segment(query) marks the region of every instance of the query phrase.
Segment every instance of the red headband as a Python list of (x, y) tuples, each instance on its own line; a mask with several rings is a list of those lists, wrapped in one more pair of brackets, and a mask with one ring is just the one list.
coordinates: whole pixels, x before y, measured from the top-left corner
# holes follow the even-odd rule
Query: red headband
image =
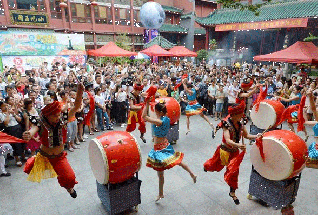
[(55, 113), (61, 112), (61, 106), (60, 102), (56, 101), (53, 102), (45, 106), (41, 111), (41, 113), (42, 115), (48, 117), (46, 116), (57, 114)]
[(251, 78), (249, 83), (244, 83), (244, 81), (241, 85), (241, 88), (250, 88), (253, 84), (253, 78), (252, 80)]
[(244, 101), (243, 100), (240, 104), (233, 106), (229, 106), (228, 109), (228, 113), (231, 115), (241, 114), (244, 113), (245, 108), (246, 106)]
[(140, 85), (134, 84), (133, 89), (134, 87), (134, 90), (142, 91), (144, 86), (142, 85)]

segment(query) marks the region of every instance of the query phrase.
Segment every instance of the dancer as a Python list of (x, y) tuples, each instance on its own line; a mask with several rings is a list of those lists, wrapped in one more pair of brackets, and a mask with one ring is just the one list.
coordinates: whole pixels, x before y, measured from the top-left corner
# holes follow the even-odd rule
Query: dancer
[(141, 102), (141, 92), (143, 89), (143, 85), (138, 84), (134, 84), (133, 88), (135, 89), (129, 94), (129, 108), (128, 121), (126, 130), (127, 132), (131, 132), (135, 130), (136, 128), (136, 124), (139, 123), (138, 131), (139, 129), (141, 134), (140, 137), (145, 144), (146, 142), (146, 138), (145, 140), (144, 135), (146, 132), (146, 128), (144, 120), (142, 117), (142, 110), (144, 105)]
[(214, 128), (213, 124), (209, 121), (208, 117), (203, 114), (204, 110), (205, 111), (207, 110), (199, 104), (196, 99), (196, 90), (191, 83), (187, 83), (187, 79), (183, 79), (182, 81), (184, 89), (186, 93), (188, 100), (189, 101), (185, 111), (186, 111), (187, 121), (187, 129), (186, 136), (190, 131), (190, 116), (197, 115), (199, 115), (207, 121), (212, 128), (213, 134), (212, 132), (212, 136), (214, 136)]
[(144, 120), (149, 122), (153, 124), (154, 138), (154, 148), (149, 152), (146, 166), (150, 167), (157, 171), (159, 179), (159, 195), (156, 200), (157, 202), (164, 197), (163, 191), (164, 181), (164, 170), (169, 169), (177, 165), (181, 166), (184, 169), (189, 173), (195, 184), (197, 177), (190, 169), (187, 165), (182, 162), (184, 155), (182, 152), (175, 152), (172, 146), (168, 142), (166, 137), (170, 127), (170, 119), (166, 116), (167, 110), (165, 105), (164, 100), (160, 100), (160, 102), (155, 105), (156, 118), (149, 117), (148, 114), (149, 107), (149, 103), (151, 99), (146, 99), (146, 106), (143, 111), (142, 116)]
[[(222, 119), (223, 136), (222, 143), (217, 148), (212, 158), (211, 158), (204, 163), (204, 171), (215, 171), (219, 172), (226, 166), (226, 171), (224, 174), (224, 179), (226, 183), (230, 186), (230, 191), (229, 195), (234, 201), (236, 205), (240, 204), (239, 200), (235, 194), (235, 190), (238, 189), (238, 183), (239, 167), (245, 152), (246, 148), (245, 144), (239, 142), (242, 136), (248, 139), (255, 139), (259, 136), (255, 135), (250, 135), (247, 131), (245, 127), (241, 122), (244, 114), (245, 107), (245, 103), (241, 102), (240, 104), (235, 104), (228, 108), (229, 117), (224, 122)], [(239, 149), (243, 150), (242, 154), (239, 153)]]
[[(285, 102), (291, 102), (292, 105), (288, 106), (283, 113), (281, 118), (281, 122), (287, 120), (288, 127), (289, 127), (291, 131), (295, 133), (295, 130), (293, 124), (298, 123), (299, 123), (299, 117), (303, 118), (303, 111), (305, 104), (305, 100), (302, 96), (300, 92), (303, 89), (299, 86), (295, 86), (293, 91), (293, 95), (288, 99), (278, 96), (275, 98)], [(303, 126), (301, 131), (304, 131), (305, 135), (305, 142), (307, 141), (309, 137), (308, 135), (305, 126), (304, 128)], [(302, 116), (299, 115), (299, 114), (301, 110)], [(300, 128), (296, 130), (300, 131)]]
[[(30, 130), (23, 133), (23, 139), (28, 141), (39, 131), (41, 140), (40, 152), (36, 156), (29, 159), (26, 164), (24, 170), (25, 173), (29, 174), (28, 180), (34, 182), (39, 182), (44, 179), (57, 177), (60, 186), (65, 188), (70, 193), (71, 197), (76, 198), (77, 194), (73, 187), (78, 183), (75, 179), (75, 174), (66, 157), (67, 153), (64, 150), (64, 144), (62, 132), (62, 126), (64, 122), (61, 119), (61, 104), (57, 101), (53, 101), (52, 103), (45, 106), (41, 111), (40, 118), (38, 122), (34, 124)], [(78, 109), (80, 109), (84, 87), (82, 83), (78, 83), (78, 86), (76, 98), (74, 106), (69, 112), (69, 116), (73, 117)]]

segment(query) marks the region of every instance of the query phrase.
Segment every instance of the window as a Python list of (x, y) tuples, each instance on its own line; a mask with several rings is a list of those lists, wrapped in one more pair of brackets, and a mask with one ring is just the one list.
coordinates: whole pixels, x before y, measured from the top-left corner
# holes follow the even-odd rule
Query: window
[(99, 6), (94, 8), (95, 10), (95, 22), (98, 24), (110, 24), (112, 23), (112, 19), (111, 8), (107, 7)]
[(172, 15), (170, 14), (166, 14), (166, 16), (165, 23), (168, 24), (173, 24), (172, 21)]
[(60, 19), (62, 19), (62, 14), (60, 6), (59, 7), (60, 1), (56, 0), (50, 0), (50, 6), (51, 18)]
[(140, 20), (140, 11), (138, 10), (134, 10), (134, 26), (137, 27), (142, 27), (142, 24)]
[(72, 22), (83, 23), (91, 23), (91, 16), (90, 5), (82, 4), (71, 4)]
[(130, 25), (130, 9), (116, 8), (115, 9), (115, 22), (116, 20), (115, 24), (118, 25)]
[(28, 10), (35, 11), (45, 11), (44, 0), (8, 0), (8, 4), (10, 9)]
[(111, 0), (97, 0), (97, 2), (107, 3), (111, 3)]
[(3, 1), (5, 0), (0, 0), (0, 16), (3, 15), (4, 15)]

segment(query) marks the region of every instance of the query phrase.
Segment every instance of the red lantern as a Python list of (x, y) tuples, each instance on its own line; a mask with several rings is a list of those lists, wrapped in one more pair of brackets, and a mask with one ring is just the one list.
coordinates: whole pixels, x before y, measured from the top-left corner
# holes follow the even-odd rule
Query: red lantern
[(95, 7), (96, 6), (98, 6), (98, 2), (97, 2), (93, 0), (92, 2), (91, 0), (91, 5)]
[(59, 5), (61, 9), (62, 8), (67, 8), (67, 3), (66, 3), (62, 1), (61, 1)]

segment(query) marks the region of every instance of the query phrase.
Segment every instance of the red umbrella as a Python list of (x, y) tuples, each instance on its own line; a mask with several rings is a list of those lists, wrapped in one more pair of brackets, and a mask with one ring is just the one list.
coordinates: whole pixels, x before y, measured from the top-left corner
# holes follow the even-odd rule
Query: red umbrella
[(121, 56), (121, 57), (125, 56), (129, 57), (138, 54), (135, 52), (131, 52), (123, 49), (119, 47), (113, 42), (108, 42), (107, 44), (100, 48), (95, 50), (90, 50), (88, 51), (88, 55), (94, 56), (105, 57), (117, 57)]
[(196, 53), (192, 51), (191, 51), (183, 46), (176, 46), (169, 50), (169, 52), (170, 52), (174, 55), (172, 56), (179, 57), (197, 57), (197, 53)]
[(167, 51), (158, 45), (154, 45), (146, 49), (141, 51), (141, 53), (143, 53), (149, 56), (172, 56), (172, 53), (168, 52), (170, 51)]

